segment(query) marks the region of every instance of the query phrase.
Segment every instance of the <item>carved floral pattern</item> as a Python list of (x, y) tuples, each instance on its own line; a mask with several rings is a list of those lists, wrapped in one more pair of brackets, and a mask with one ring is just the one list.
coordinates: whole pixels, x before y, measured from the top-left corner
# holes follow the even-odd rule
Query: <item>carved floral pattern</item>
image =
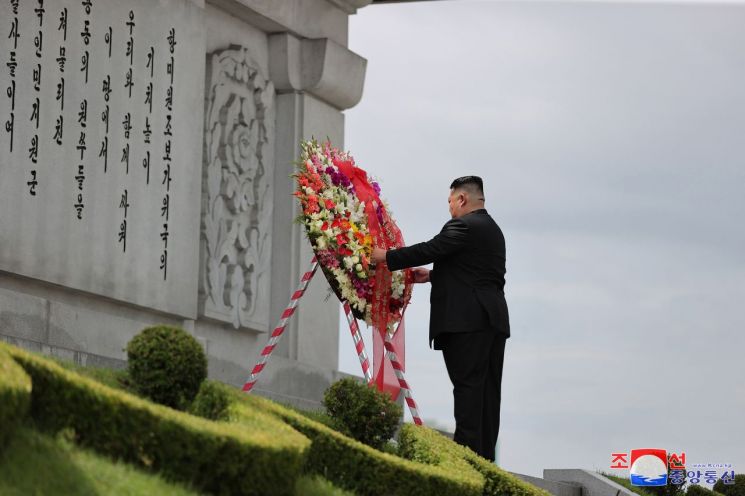
[(208, 73), (210, 77), (206, 89), (205, 158), (201, 233), (202, 237), (200, 307), (202, 315), (232, 324), (236, 328), (268, 329), (268, 315), (270, 272), (274, 114), (274, 86), (262, 74), (245, 47), (232, 46), (208, 55)]

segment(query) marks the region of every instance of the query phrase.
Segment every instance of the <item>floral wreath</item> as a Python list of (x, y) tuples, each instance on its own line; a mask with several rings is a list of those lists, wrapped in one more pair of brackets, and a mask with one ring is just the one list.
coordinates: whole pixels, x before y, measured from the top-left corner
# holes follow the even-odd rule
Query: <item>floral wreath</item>
[(340, 300), (348, 302), (353, 314), (375, 328), (394, 335), (411, 295), (411, 270), (389, 272), (387, 267), (373, 264), (370, 257), (374, 246), (388, 249), (405, 246), (400, 231), (389, 214), (389, 206), (379, 197), (380, 189), (378, 183), (370, 179), (365, 171), (356, 166), (350, 154), (331, 147), (329, 141), (320, 144), (315, 139), (301, 141), (301, 154), (297, 171), (293, 176), (298, 183), (294, 195), (300, 201), (302, 213), (297, 220), (305, 226), (307, 235), (320, 266), (333, 291)]

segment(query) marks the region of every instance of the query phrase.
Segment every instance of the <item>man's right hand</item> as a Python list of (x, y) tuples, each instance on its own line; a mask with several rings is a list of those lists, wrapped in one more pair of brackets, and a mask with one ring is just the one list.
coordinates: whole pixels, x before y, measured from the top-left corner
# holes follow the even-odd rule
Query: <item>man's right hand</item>
[(422, 267), (418, 267), (411, 269), (414, 277), (414, 283), (424, 283), (430, 281), (430, 270)]

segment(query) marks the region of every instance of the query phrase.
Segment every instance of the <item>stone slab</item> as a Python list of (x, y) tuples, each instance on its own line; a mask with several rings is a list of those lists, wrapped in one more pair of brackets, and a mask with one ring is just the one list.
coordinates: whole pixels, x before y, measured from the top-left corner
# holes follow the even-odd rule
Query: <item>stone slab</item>
[(568, 483), (575, 483), (581, 485), (583, 489), (583, 496), (633, 496), (637, 494), (603, 476), (597, 473), (588, 470), (580, 469), (544, 469), (543, 474), (546, 481), (556, 481)]
[(555, 496), (583, 496), (583, 488), (579, 483), (569, 482), (562, 482), (544, 479), (523, 474), (511, 472), (515, 476), (533, 485), (546, 490)]
[(194, 319), (197, 310), (198, 252), (202, 149), (202, 118), (193, 110), (202, 108), (204, 85), (204, 62), (192, 63), (193, 56), (204, 52), (203, 5), (191, 0), (98, 0), (92, 3), (71, 0), (7, 2), (0, 8), (0, 57), (3, 61), (0, 82), (0, 270), (18, 274)]

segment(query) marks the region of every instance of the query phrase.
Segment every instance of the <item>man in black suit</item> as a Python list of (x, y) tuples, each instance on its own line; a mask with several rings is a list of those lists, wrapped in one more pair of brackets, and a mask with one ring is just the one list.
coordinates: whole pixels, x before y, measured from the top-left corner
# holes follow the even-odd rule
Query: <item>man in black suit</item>
[(505, 275), (505, 241), (502, 231), (485, 209), (482, 179), (476, 176), (465, 176), (452, 181), (448, 201), (451, 218), (437, 235), (428, 241), (397, 249), (387, 250), (375, 248), (372, 259), (377, 263), (385, 262), (390, 271), (434, 263), (432, 271), (420, 267), (414, 268), (414, 280), (419, 283), (431, 282), (431, 307), (429, 331), (430, 346), (442, 351), (448, 374), (453, 385), (455, 428), (454, 440), (490, 460), (494, 460), (500, 420), (501, 382), (505, 344), (510, 335), (508, 309), (504, 295)]

